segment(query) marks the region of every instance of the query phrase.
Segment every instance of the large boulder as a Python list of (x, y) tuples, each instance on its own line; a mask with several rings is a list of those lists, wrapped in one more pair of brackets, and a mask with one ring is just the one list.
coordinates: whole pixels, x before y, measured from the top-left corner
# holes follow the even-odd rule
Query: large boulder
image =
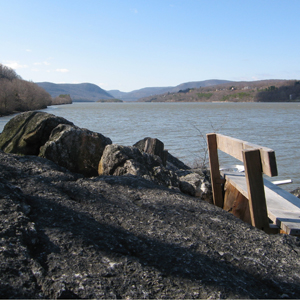
[(175, 173), (171, 171), (166, 169), (162, 164), (160, 157), (142, 152), (136, 147), (129, 147), (113, 144), (107, 146), (104, 151), (99, 164), (98, 173), (100, 175), (113, 175), (117, 176), (124, 175), (132, 175), (139, 176), (165, 186), (169, 186), (178, 187), (178, 179)]
[(73, 125), (60, 124), (53, 130), (47, 142), (41, 147), (39, 156), (49, 159), (73, 172), (82, 174), (89, 177), (98, 175), (98, 165), (105, 147), (113, 142), (108, 138), (99, 133), (93, 132), (86, 129), (83, 129)]
[(19, 114), (10, 120), (5, 126), (2, 133), (0, 135), (0, 149), (8, 153), (12, 153), (26, 155), (38, 155), (39, 153), (40, 147), (44, 145), (48, 139), (53, 129), (60, 124), (66, 124), (73, 125), (73, 123), (61, 117), (58, 117), (54, 115), (42, 112), (32, 111)]

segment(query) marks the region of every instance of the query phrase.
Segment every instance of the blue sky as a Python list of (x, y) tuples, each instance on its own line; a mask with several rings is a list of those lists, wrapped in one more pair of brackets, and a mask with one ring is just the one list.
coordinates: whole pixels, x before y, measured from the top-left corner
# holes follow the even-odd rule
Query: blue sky
[(47, 81), (57, 83), (77, 83), (88, 82), (96, 84), (106, 90), (118, 89), (126, 92), (145, 87), (162, 86), (174, 86), (184, 82), (211, 79), (222, 79), (238, 81), (248, 81), (266, 79), (300, 79), (300, 0), (8, 0), (0, 0), (1, 13), (0, 24), (0, 63), (12, 67), (23, 79), (38, 82)]

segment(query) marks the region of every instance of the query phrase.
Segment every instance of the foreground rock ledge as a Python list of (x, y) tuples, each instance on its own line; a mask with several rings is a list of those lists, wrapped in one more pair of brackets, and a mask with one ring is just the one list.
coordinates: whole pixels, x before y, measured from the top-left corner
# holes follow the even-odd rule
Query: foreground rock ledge
[(133, 176), (108, 176), (89, 178), (71, 172), (46, 159), (34, 156), (19, 156), (0, 152), (0, 298), (177, 298), (300, 298), (300, 243), (298, 238), (284, 235), (269, 235), (244, 223), (230, 214), (201, 200), (171, 190), (144, 179)]

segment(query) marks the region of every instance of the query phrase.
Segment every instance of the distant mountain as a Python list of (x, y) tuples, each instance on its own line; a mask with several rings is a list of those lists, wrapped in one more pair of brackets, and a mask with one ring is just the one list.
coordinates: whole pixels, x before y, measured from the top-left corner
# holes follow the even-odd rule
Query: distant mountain
[(37, 82), (36, 84), (44, 89), (54, 98), (62, 94), (69, 94), (74, 102), (93, 102), (97, 101), (101, 99), (110, 99), (114, 98), (113, 96), (98, 86), (94, 84), (89, 83), (71, 84), (58, 84), (47, 82)]
[(111, 90), (107, 92), (112, 95), (114, 97), (120, 99), (124, 101), (135, 101), (141, 98), (168, 93), (175, 93), (181, 90), (187, 89), (190, 88), (194, 88), (207, 87), (231, 82), (232, 81), (222, 80), (207, 80), (203, 81), (199, 81), (183, 83), (174, 87), (171, 86), (167, 87), (149, 87), (136, 90), (129, 92), (122, 92), (118, 90)]
[(162, 94), (145, 97), (138, 100), (140, 102), (217, 102), (287, 102), (300, 101), (300, 81), (294, 80), (263, 80), (259, 81), (230, 82), (198, 88), (185, 88), (189, 85), (180, 85), (181, 89), (176, 92), (170, 92)]

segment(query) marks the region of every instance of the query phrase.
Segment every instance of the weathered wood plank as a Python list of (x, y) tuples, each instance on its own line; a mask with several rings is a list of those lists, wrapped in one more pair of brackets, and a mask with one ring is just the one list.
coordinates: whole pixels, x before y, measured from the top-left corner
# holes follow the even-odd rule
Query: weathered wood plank
[(243, 154), (245, 170), (245, 176), (247, 185), (249, 205), (252, 225), (260, 229), (265, 230), (269, 230), (269, 224), (264, 189), (264, 185), (262, 175), (260, 153), (259, 148), (254, 150), (243, 150)]
[[(264, 178), (264, 186), (268, 217), (272, 222), (283, 230), (287, 234), (296, 235), (300, 235), (300, 199), (279, 187), (275, 185), (271, 182)], [(248, 191), (246, 183), (245, 174), (241, 173), (232, 173), (222, 172), (222, 174), (225, 178), (227, 183), (235, 187), (243, 196), (248, 197)]]
[(300, 199), (286, 191), (268, 181), (269, 180), (264, 179), (266, 199), (268, 210), (268, 214), (269, 218), (283, 230), (288, 234), (295, 235), (300, 235)]
[[(230, 137), (219, 134), (208, 134), (207, 136), (210, 154), (210, 164), (213, 176), (212, 181), (214, 200), (215, 205), (222, 207), (233, 212), (238, 216), (243, 216), (243, 210), (247, 210), (246, 198), (248, 201), (252, 225), (262, 229), (270, 233), (277, 233), (279, 225), (282, 232), (300, 235), (300, 201), (292, 195), (269, 182), (264, 186), (263, 173), (271, 177), (278, 175), (275, 153), (272, 149)], [(219, 167), (218, 154), (218, 149), (244, 162), (245, 168), (245, 174), (224, 172), (226, 177), (225, 194), (224, 205), (219, 198), (222, 192), (220, 188), (220, 173), (215, 169)], [(275, 223), (269, 225), (269, 217)], [(268, 188), (268, 184), (273, 185)], [(215, 198), (216, 194), (218, 198)]]
[(223, 206), (223, 194), (222, 187), (220, 181), (220, 173), (219, 168), (218, 152), (216, 134), (207, 134), (208, 151), (209, 155), (210, 168), (211, 176), (211, 180), (213, 195), (214, 205), (215, 205), (222, 208)]
[(250, 143), (244, 143), (244, 149), (252, 150), (255, 149), (260, 149), (262, 167), (263, 173), (271, 177), (276, 176), (278, 175), (276, 159), (274, 150), (270, 149), (271, 148), (264, 147)]
[(254, 144), (241, 140), (226, 136), (217, 133), (217, 141), (218, 149), (232, 156), (241, 161), (243, 160), (242, 150), (250, 150), (259, 149), (261, 153), (262, 172), (267, 175), (271, 177), (278, 175), (277, 168), (275, 153), (272, 149), (258, 145)]
[(224, 204), (224, 205), (223, 209), (231, 213), (235, 216), (247, 223), (252, 224), (251, 219), (249, 207), (249, 202), (247, 198), (234, 186), (228, 181), (227, 181), (225, 185)]
[(239, 190), (241, 194), (243, 194), (247, 199), (248, 195), (248, 191), (246, 182), (245, 177), (245, 173), (226, 172), (221, 172), (221, 173), (225, 178), (226, 182), (228, 182), (232, 185), (237, 189)]
[(243, 145), (245, 142), (241, 140), (226, 136), (219, 134), (216, 135), (217, 139), (217, 143), (218, 149), (228, 154), (241, 161), (243, 161), (242, 150), (244, 149)]

